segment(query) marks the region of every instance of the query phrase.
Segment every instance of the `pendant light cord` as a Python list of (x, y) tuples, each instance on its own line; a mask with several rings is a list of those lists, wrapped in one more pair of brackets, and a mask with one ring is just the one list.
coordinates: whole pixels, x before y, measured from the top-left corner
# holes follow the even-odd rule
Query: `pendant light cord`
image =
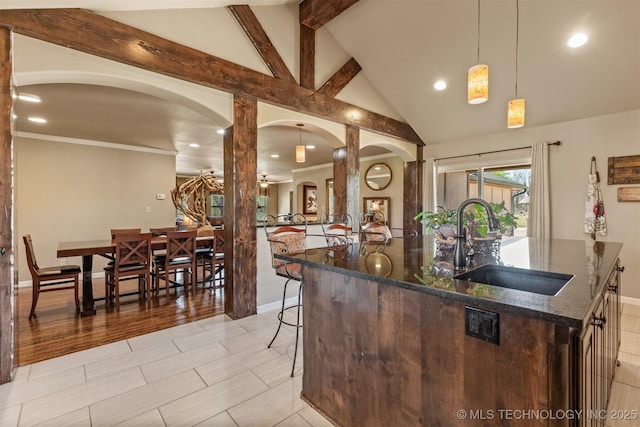
[(478, 0), (477, 7), (478, 11), (477, 12), (477, 59), (476, 64), (480, 64), (480, 0)]
[(516, 39), (515, 60), (516, 58), (515, 65), (515, 99), (519, 98), (518, 97), (518, 62), (519, 40), (519, 0), (516, 0), (516, 15), (517, 19), (516, 24)]

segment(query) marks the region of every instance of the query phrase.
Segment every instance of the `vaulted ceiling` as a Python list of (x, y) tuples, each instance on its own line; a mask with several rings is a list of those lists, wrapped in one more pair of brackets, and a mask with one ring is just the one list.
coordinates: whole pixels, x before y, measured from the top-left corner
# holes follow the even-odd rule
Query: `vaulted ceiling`
[[(640, 108), (640, 4), (635, 0), (586, 1), (578, 0), (521, 0), (519, 4), (519, 23), (516, 30), (516, 0), (481, 0), (478, 28), (478, 2), (474, 0), (360, 0), (322, 27), (361, 67), (360, 75), (366, 77), (387, 105), (386, 114), (408, 123), (426, 144), (448, 144), (460, 139), (506, 131), (506, 104), (515, 95), (517, 50), (517, 94), (527, 100), (526, 128), (620, 112)], [(59, 118), (58, 126), (70, 128), (55, 131), (79, 138), (104, 140), (106, 131), (115, 142), (126, 134), (127, 142), (135, 132), (137, 144), (158, 147), (153, 141), (163, 140), (159, 133), (189, 135), (196, 138), (229, 124), (214, 122), (182, 106), (130, 91), (83, 85), (38, 85), (27, 89), (32, 92), (43, 91), (43, 96), (55, 100), (45, 105), (18, 104), (16, 108), (52, 108)], [(139, 2), (107, 0), (55, 1), (55, 7), (79, 7), (104, 12), (137, 9), (171, 9), (222, 7), (235, 3), (221, 0), (180, 1), (154, 0)], [(479, 44), (480, 62), (490, 65), (490, 97), (485, 104), (469, 105), (466, 100), (466, 70), (477, 61)], [(292, 165), (281, 159), (280, 165), (270, 164), (268, 153), (276, 148), (268, 144), (286, 140), (294, 146), (300, 136), (296, 128), (276, 127), (259, 135), (259, 150), (264, 153), (258, 169), (273, 171), (274, 175), (285, 176), (275, 168), (291, 169)], [(202, 161), (202, 154), (189, 156), (189, 147), (176, 147), (192, 170), (218, 168), (217, 164)], [(48, 0), (3, 0), (2, 8), (52, 7)], [(585, 32), (590, 38), (585, 46), (575, 49), (568, 48), (565, 41), (577, 31)], [(253, 7), (287, 5), (293, 9), (297, 0), (253, 0), (244, 2)], [(317, 163), (330, 162), (331, 148), (316, 142), (319, 148), (313, 158)], [(19, 116), (16, 129), (28, 132), (40, 132), (38, 126), (24, 121)], [(78, 107), (80, 97), (100, 101), (91, 108)], [(448, 83), (445, 91), (436, 91), (433, 86), (437, 79)], [(298, 70), (288, 70), (297, 78)], [(60, 90), (69, 95), (63, 99)], [(317, 61), (323, 60), (319, 51)]]

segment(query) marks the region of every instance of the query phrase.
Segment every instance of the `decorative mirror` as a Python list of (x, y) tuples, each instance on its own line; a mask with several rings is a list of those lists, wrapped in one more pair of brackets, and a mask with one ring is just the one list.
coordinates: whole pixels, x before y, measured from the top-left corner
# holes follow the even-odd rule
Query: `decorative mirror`
[(392, 173), (390, 168), (387, 164), (383, 163), (373, 163), (367, 170), (365, 174), (365, 182), (368, 187), (373, 190), (382, 190), (388, 187), (391, 181), (392, 177)]

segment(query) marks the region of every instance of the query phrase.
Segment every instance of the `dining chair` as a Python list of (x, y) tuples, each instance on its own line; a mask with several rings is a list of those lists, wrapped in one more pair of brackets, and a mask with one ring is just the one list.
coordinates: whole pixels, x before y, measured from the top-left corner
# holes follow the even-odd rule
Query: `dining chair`
[(119, 234), (124, 234), (141, 233), (141, 228), (116, 228), (110, 230), (110, 234), (113, 242), (113, 239), (114, 241), (116, 235)]
[[(154, 291), (157, 296), (159, 290), (160, 280), (164, 280), (165, 284), (166, 296), (169, 297), (170, 287), (183, 285), (187, 294), (189, 293), (189, 287), (191, 287), (191, 292), (195, 294), (196, 282), (196, 239), (197, 233), (194, 229), (190, 231), (168, 231), (166, 234), (167, 241), (166, 246), (166, 254), (155, 256), (153, 261)], [(177, 279), (177, 273), (182, 271), (182, 284)], [(172, 281), (170, 278), (172, 272), (174, 276)]]
[[(149, 232), (152, 234), (152, 238), (161, 237), (166, 238), (168, 232), (177, 230), (177, 226), (172, 226), (168, 227), (149, 228)], [(157, 256), (166, 254), (166, 248), (156, 249), (152, 248), (152, 259)], [(152, 269), (152, 277), (154, 273)]]
[[(307, 226), (306, 216), (300, 214), (275, 216), (267, 215), (264, 221), (264, 227), (272, 258), (272, 265), (277, 276), (287, 278), (284, 285), (281, 309), (278, 314), (278, 327), (275, 334), (267, 347), (270, 348), (275, 340), (283, 324), (296, 328), (296, 334), (291, 377), (294, 376), (300, 329), (303, 327), (301, 317), (303, 283), (302, 276), (302, 265), (299, 263), (286, 261), (275, 257), (276, 254), (292, 254), (301, 253), (306, 250)], [(286, 306), (287, 292), (287, 287), (291, 279), (299, 283), (297, 295), (297, 304)], [(295, 323), (284, 319), (285, 313), (289, 309), (296, 309), (296, 319)]]
[(218, 286), (223, 286), (224, 282), (224, 245), (225, 241), (224, 234), (224, 229), (220, 228), (214, 228), (213, 233), (212, 246), (205, 252), (201, 252), (199, 259), (203, 268), (203, 285), (209, 281), (212, 281), (212, 289)]
[(350, 214), (327, 214), (323, 213), (320, 218), (321, 225), (326, 242), (328, 246), (351, 244), (357, 240), (357, 234), (353, 234), (353, 226)]
[(138, 295), (144, 294), (147, 300), (149, 300), (151, 287), (150, 279), (151, 259), (151, 233), (115, 233), (114, 238), (115, 250), (113, 263), (108, 265), (104, 268), (105, 274), (105, 305), (110, 305), (115, 295), (115, 306), (119, 309), (120, 299), (120, 281), (138, 279)]
[[(63, 290), (74, 289), (74, 296), (76, 308), (76, 314), (80, 314), (79, 295), (79, 281), (78, 277), (81, 271), (80, 265), (70, 265), (46, 267), (39, 267), (33, 246), (32, 239), (30, 234), (23, 235), (23, 241), (25, 245), (27, 262), (32, 278), (32, 302), (29, 316), (29, 320), (35, 316), (35, 309), (41, 292), (49, 292)], [(73, 283), (73, 285), (65, 285), (69, 283)]]

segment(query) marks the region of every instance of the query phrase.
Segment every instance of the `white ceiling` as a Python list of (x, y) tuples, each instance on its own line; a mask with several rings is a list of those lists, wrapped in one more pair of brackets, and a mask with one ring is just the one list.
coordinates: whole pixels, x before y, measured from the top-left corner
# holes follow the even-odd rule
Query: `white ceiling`
[[(486, 104), (470, 105), (466, 102), (466, 71), (477, 62), (477, 2), (472, 0), (361, 0), (327, 25), (327, 29), (343, 48), (361, 64), (363, 73), (395, 112), (412, 126), (427, 144), (450, 143), (459, 139), (506, 131), (506, 102), (515, 96), (516, 0), (482, 0), (480, 18), (480, 61), (489, 65), (490, 73), (490, 97)], [(585, 1), (581, 0), (520, 0), (520, 9), (517, 86), (519, 96), (527, 99), (526, 126), (530, 127), (614, 113), (640, 108), (640, 0)], [(34, 90), (78, 92), (73, 96), (104, 100), (103, 110), (95, 106), (73, 112), (69, 98), (61, 99), (56, 106), (62, 117), (83, 117), (84, 124), (112, 117), (117, 125), (104, 128), (104, 132), (122, 131), (122, 135), (109, 136), (116, 142), (152, 145), (159, 132), (179, 132), (200, 140), (227, 123), (214, 123), (195, 112), (148, 96), (118, 90), (117, 97), (100, 87), (60, 85), (50, 88), (28, 88)], [(55, 2), (55, 7), (77, 7), (105, 11), (202, 7), (218, 7), (239, 2), (216, 0), (181, 1), (157, 0), (137, 1), (75, 0)], [(272, 163), (267, 154), (279, 148), (291, 158), (294, 149), (283, 149), (282, 140), (293, 147), (299, 139), (298, 129), (282, 127), (259, 133), (258, 172), (280, 177), (295, 167), (290, 158), (281, 158), (279, 164)], [(191, 170), (221, 169), (221, 163), (204, 162), (201, 154), (189, 159), (188, 150), (179, 147)], [(3, 0), (2, 8), (52, 7), (51, 2), (43, 0)], [(589, 34), (589, 42), (580, 49), (569, 49), (566, 40), (577, 30)], [(294, 0), (244, 0), (244, 4), (258, 6), (298, 3)], [(314, 159), (318, 162), (330, 162), (331, 147), (318, 150)], [(99, 135), (90, 135), (88, 130), (75, 126), (76, 137), (100, 140)], [(444, 92), (434, 91), (433, 82), (443, 78), (449, 86)], [(33, 131), (33, 125), (18, 121), (17, 130)], [(142, 105), (148, 113), (139, 112)]]
[[(515, 96), (516, 0), (483, 0), (480, 4), (480, 62), (489, 65), (489, 99), (485, 104), (469, 105), (466, 101), (466, 72), (477, 61), (477, 1), (416, 1), (370, 1), (358, 2), (329, 24), (329, 30), (344, 48), (358, 60), (372, 83), (382, 95), (428, 144), (505, 131), (507, 102)], [(519, 17), (518, 95), (526, 99), (526, 126), (530, 127), (625, 111), (640, 108), (640, 1), (521, 0)], [(580, 49), (570, 49), (565, 42), (578, 30), (589, 35), (589, 42)], [(444, 79), (449, 83), (446, 92), (436, 92), (432, 84), (438, 79)]]

